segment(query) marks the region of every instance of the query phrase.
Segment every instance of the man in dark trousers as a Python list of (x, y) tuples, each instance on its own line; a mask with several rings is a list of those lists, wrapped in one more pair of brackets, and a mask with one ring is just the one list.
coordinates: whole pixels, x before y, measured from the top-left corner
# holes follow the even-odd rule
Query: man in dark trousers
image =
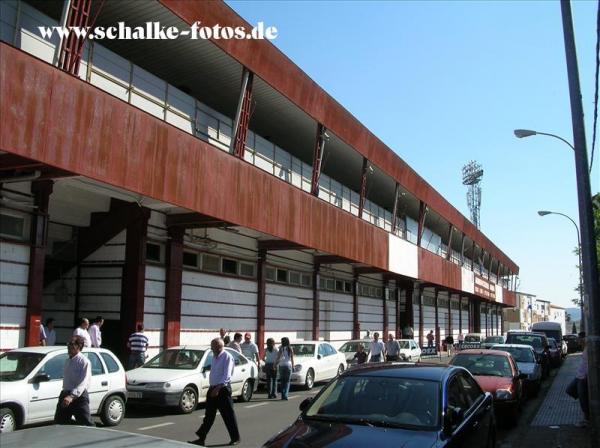
[(234, 372), (234, 360), (232, 356), (224, 350), (224, 341), (220, 338), (216, 338), (211, 341), (211, 349), (213, 353), (213, 358), (210, 370), (209, 379), (209, 386), (203, 423), (196, 432), (198, 439), (189, 443), (203, 446), (207, 435), (211, 428), (214, 422), (217, 410), (219, 411), (223, 419), (231, 439), (228, 445), (238, 445), (240, 442), (240, 436), (239, 432), (231, 395), (231, 387), (230, 382)]
[(54, 421), (57, 424), (69, 424), (73, 415), (78, 425), (90, 426), (94, 426), (90, 412), (88, 390), (91, 378), (91, 368), (89, 360), (81, 353), (85, 343), (83, 338), (79, 336), (72, 336), (67, 345), (68, 349), (69, 359), (65, 361), (62, 391), (59, 396)]

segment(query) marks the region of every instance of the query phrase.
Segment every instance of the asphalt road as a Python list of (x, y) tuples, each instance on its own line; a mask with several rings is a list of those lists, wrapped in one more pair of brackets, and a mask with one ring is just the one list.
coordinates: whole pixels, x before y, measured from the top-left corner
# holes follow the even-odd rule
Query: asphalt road
[[(279, 399), (267, 400), (265, 390), (258, 390), (249, 403), (235, 403), (234, 407), (242, 440), (241, 447), (260, 447), (272, 436), (285, 428), (294, 421), (299, 414), (298, 406), (304, 398), (316, 394), (323, 385), (319, 384), (310, 391), (291, 389), (288, 402)], [(192, 414), (180, 415), (174, 410), (160, 408), (128, 407), (125, 419), (115, 429), (181, 441), (187, 441), (196, 439), (195, 432), (201, 423), (204, 415), (204, 405), (202, 404)], [(208, 447), (217, 447), (227, 445), (230, 439), (221, 418), (218, 414), (214, 425), (207, 437), (206, 443)]]

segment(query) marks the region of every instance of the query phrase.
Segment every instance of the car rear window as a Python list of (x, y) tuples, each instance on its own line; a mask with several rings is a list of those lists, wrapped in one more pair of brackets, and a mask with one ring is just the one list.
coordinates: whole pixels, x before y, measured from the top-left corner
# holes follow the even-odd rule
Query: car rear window
[(106, 365), (109, 373), (119, 372), (119, 367), (115, 360), (114, 360), (110, 354), (106, 353), (100, 353), (100, 354)]
[(535, 348), (541, 349), (543, 346), (542, 337), (538, 335), (518, 334), (509, 334), (506, 343), (509, 344), (520, 344), (529, 345)]
[(457, 354), (449, 364), (465, 367), (473, 376), (488, 376), (511, 377), (513, 373), (509, 362), (506, 356), (481, 354)]

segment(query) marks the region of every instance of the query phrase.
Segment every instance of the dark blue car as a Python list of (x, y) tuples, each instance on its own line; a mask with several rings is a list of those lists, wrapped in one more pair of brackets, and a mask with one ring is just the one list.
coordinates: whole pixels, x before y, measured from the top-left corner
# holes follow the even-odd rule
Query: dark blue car
[(301, 414), (293, 424), (266, 442), (265, 447), (378, 447), (414, 448), (429, 447), (495, 447), (496, 425), (491, 394), (483, 391), (468, 371), (461, 367), (432, 364), (399, 364), (369, 364), (349, 370), (333, 380), (314, 397), (304, 400), (300, 405)]

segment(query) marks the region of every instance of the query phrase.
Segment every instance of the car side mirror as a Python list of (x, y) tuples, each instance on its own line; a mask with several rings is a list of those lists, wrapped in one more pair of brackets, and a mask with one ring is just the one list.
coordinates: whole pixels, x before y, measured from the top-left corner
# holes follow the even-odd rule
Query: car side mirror
[(314, 398), (310, 397), (305, 399), (300, 403), (299, 408), (299, 410), (302, 412), (306, 411), (312, 403), (313, 399)]
[(43, 382), (47, 382), (50, 381), (50, 378), (48, 374), (46, 373), (41, 373), (32, 378), (30, 382), (34, 384)]

